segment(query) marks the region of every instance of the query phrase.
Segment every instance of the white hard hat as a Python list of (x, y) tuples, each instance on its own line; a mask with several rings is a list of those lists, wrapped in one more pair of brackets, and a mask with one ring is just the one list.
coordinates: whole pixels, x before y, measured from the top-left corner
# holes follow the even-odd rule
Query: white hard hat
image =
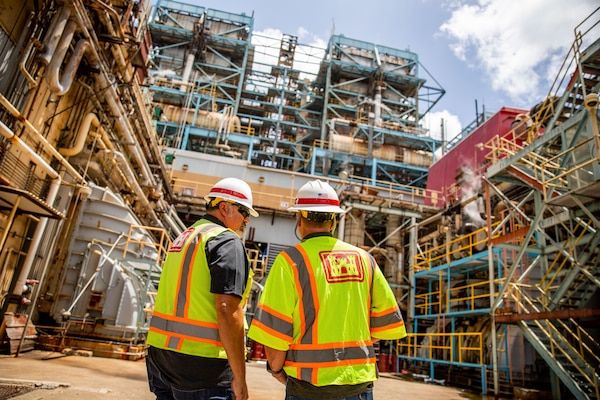
[(211, 189), (208, 195), (205, 196), (205, 200), (209, 201), (214, 198), (234, 202), (243, 206), (249, 210), (251, 216), (258, 217), (258, 212), (254, 210), (252, 205), (253, 199), (251, 189), (247, 183), (237, 178), (224, 178), (215, 184)]
[(294, 211), (305, 211), (329, 213), (344, 213), (343, 209), (339, 207), (339, 199), (334, 189), (327, 183), (317, 180), (313, 181), (310, 181), (303, 185), (298, 191), (296, 195), (295, 204), (287, 210)]

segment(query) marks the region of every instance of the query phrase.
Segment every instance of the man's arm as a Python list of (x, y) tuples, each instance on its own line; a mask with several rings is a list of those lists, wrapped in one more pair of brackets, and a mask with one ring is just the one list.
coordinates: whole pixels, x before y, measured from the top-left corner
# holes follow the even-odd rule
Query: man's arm
[(246, 381), (245, 349), (244, 336), (244, 313), (241, 300), (238, 296), (232, 295), (216, 294), (216, 304), (218, 327), (220, 338), (227, 355), (233, 374), (232, 389), (235, 395), (235, 400), (248, 400), (248, 393)]
[(280, 371), (282, 372), (272, 374), (273, 377), (283, 384), (286, 384), (287, 378), (287, 374), (283, 371), (283, 367), (286, 357), (286, 351), (277, 350), (267, 346), (264, 346), (265, 352), (271, 371)]

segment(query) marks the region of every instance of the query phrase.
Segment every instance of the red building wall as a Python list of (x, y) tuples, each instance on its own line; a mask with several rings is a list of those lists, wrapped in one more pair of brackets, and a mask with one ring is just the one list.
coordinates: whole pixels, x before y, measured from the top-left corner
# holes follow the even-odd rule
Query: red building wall
[(428, 176), (426, 188), (433, 191), (438, 191), (442, 193), (441, 199), (433, 200), (427, 197), (427, 202), (431, 205), (443, 208), (451, 202), (451, 188), (455, 183), (456, 170), (463, 166), (468, 165), (472, 170), (482, 174), (485, 170), (484, 162), (486, 161), (485, 155), (490, 151), (483, 146), (496, 135), (503, 136), (510, 131), (511, 125), (518, 114), (527, 114), (528, 110), (504, 107), (474, 130), (465, 138), (438, 160), (430, 166)]

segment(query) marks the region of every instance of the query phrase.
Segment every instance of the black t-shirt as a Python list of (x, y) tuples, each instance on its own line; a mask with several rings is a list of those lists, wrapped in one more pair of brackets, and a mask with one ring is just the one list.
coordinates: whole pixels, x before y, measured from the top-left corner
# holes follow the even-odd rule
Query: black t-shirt
[[(249, 271), (249, 264), (245, 248), (243, 243), (237, 235), (231, 231), (225, 231), (212, 239), (207, 243), (205, 250), (211, 274), (211, 293), (218, 294), (222, 294), (235, 295), (241, 298), (245, 289)], [(222, 225), (222, 223), (215, 217), (208, 215), (203, 218), (217, 224)]]
[[(208, 358), (183, 354), (173, 351), (160, 349), (149, 346), (148, 351), (149, 359), (175, 386), (186, 389), (194, 389), (224, 387), (230, 387), (233, 376), (227, 359)], [(238, 236), (230, 231), (226, 231), (211, 239), (206, 245), (205, 250), (211, 276), (211, 293), (218, 294), (236, 295), (241, 298), (245, 289), (249, 271), (249, 265), (244, 245)], [(206, 215), (202, 218), (219, 225), (224, 226), (216, 217)]]

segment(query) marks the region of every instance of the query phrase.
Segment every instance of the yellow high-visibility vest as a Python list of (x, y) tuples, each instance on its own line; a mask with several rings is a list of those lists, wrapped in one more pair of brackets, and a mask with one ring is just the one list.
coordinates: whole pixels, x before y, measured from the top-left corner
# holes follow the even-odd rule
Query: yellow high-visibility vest
[[(163, 268), (146, 343), (158, 348), (171, 350), (186, 354), (205, 357), (226, 359), (227, 356), (219, 337), (216, 310), (215, 295), (210, 292), (211, 277), (205, 251), (205, 245), (209, 240), (229, 229), (205, 220), (200, 220), (185, 231), (172, 243), (164, 263), (167, 267)], [(249, 273), (245, 290), (241, 302), (246, 303), (251, 286), (252, 274)]]
[(308, 382), (316, 386), (335, 385), (353, 385), (377, 380), (376, 361), (372, 338), (391, 340), (406, 337), (406, 329), (395, 297), (373, 257), (365, 251), (330, 236), (317, 236), (309, 239), (279, 254), (270, 271), (248, 334), (251, 339), (275, 349), (287, 352), (284, 368), (289, 376)]

